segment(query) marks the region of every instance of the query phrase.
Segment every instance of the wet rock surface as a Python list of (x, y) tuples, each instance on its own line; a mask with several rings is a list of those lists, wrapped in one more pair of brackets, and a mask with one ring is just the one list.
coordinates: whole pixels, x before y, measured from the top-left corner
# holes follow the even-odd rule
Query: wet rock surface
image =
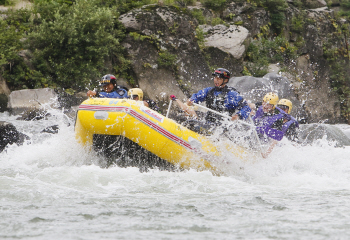
[(0, 121), (0, 152), (2, 152), (6, 147), (6, 146), (14, 144), (21, 145), (22, 145), (25, 140), (29, 140), (30, 138), (26, 135), (18, 131), (14, 125), (10, 123), (4, 121)]

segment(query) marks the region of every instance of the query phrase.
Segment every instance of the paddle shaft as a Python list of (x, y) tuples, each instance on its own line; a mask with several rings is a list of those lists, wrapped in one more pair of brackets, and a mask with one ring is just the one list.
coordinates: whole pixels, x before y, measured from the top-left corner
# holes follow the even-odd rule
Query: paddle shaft
[(167, 119), (168, 117), (172, 103), (173, 102), (171, 99), (168, 107), (168, 110), (166, 115)]
[[(251, 124), (245, 122), (240, 120), (235, 120), (242, 124), (251, 127), (257, 140), (260, 150), (261, 154), (263, 152), (262, 149), (262, 147), (254, 124), (253, 121), (249, 115), (249, 119), (251, 123)], [(231, 119), (231, 117), (222, 113), (216, 111), (203, 106), (195, 103), (191, 103), (194, 105), (202, 108), (212, 112), (216, 114), (226, 118)]]
[[(263, 152), (262, 146), (258, 135), (255, 127), (252, 128), (255, 136), (257, 140), (259, 147), (261, 155)], [(251, 117), (250, 116), (248, 117), (251, 123), (251, 124), (255, 124), (254, 123)]]
[[(233, 118), (229, 116), (224, 114), (211, 109), (201, 105), (195, 103), (191, 103), (194, 105), (202, 108), (212, 112), (216, 114), (226, 118), (230, 119)], [(241, 120), (235, 120), (244, 125), (246, 125), (255, 129), (255, 126), (249, 123), (245, 122)]]

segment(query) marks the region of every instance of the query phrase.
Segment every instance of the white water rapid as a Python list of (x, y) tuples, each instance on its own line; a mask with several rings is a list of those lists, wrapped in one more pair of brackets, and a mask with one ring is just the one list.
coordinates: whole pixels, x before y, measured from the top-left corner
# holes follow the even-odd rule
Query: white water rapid
[[(308, 146), (294, 146), (288, 143), (276, 148), (268, 158), (250, 162), (236, 163), (243, 168), (226, 176), (214, 176), (209, 172), (198, 172), (194, 170), (175, 172), (152, 170), (143, 173), (136, 168), (126, 168), (112, 167), (108, 169), (97, 166), (98, 158), (94, 153), (85, 152), (75, 140), (74, 133), (74, 122), (70, 122), (61, 112), (55, 112), (49, 119), (29, 122), (16, 120), (17, 116), (10, 116), (6, 113), (0, 113), (0, 120), (13, 123), (19, 131), (32, 138), (22, 146), (12, 145), (0, 154), (0, 239), (250, 239), (348, 239), (350, 235), (350, 147), (337, 148), (325, 139), (319, 140)], [(57, 124), (61, 127), (58, 134), (40, 133), (45, 128)], [(343, 125), (336, 125), (349, 135), (350, 127)]]

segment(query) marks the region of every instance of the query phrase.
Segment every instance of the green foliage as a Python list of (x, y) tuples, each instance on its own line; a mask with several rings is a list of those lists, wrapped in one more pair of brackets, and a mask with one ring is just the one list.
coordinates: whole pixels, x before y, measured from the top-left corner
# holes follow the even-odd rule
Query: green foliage
[[(350, 80), (349, 63), (350, 57), (349, 52), (346, 46), (338, 48), (334, 47), (334, 43), (331, 38), (327, 43), (325, 43), (323, 47), (324, 55), (328, 62), (331, 69), (330, 79), (330, 83), (333, 90), (338, 94), (341, 105), (342, 115), (344, 117), (350, 122)], [(349, 35), (347, 28), (342, 30), (345, 38)]]
[(301, 33), (303, 31), (305, 22), (304, 21), (304, 17), (300, 15), (296, 15), (298, 16), (293, 16), (292, 21), (291, 30), (297, 33)]
[[(17, 64), (23, 60), (18, 54), (23, 48), (23, 41), (24, 33), (29, 30), (29, 26), (28, 21), (29, 21), (30, 13), (28, 10), (20, 10), (14, 11), (9, 9), (6, 13), (7, 17), (4, 19), (0, 17), (0, 46), (2, 46), (0, 49), (0, 69), (2, 74), (7, 78), (8, 75), (11, 75), (11, 72), (15, 71)], [(11, 89), (14, 85), (18, 85), (16, 77), (13, 77), (13, 81), (9, 83)]]
[(288, 4), (287, 4), (286, 0), (266, 0), (264, 4), (267, 9), (271, 12), (275, 13), (279, 12), (283, 12), (288, 8)]
[(202, 28), (198, 27), (196, 29), (196, 36), (197, 42), (199, 46), (200, 49), (204, 49), (205, 47), (205, 37), (206, 33), (204, 32)]
[(280, 34), (285, 24), (285, 17), (284, 13), (285, 11), (288, 7), (286, 0), (264, 0), (266, 1), (260, 0), (253, 0), (252, 2), (256, 4), (256, 6), (263, 7), (268, 11), (270, 12), (270, 15), (271, 27), (275, 32), (278, 36)]
[(14, 5), (14, 0), (0, 0), (0, 5), (9, 6)]
[(263, 53), (267, 50), (263, 49), (262, 43), (257, 41), (253, 41), (249, 46), (247, 50), (247, 58), (248, 62), (245, 63), (243, 74), (246, 75), (252, 75), (257, 77), (261, 77), (268, 73), (268, 67), (269, 61), (268, 56)]
[(341, 1), (340, 5), (341, 7), (340, 11), (338, 12), (339, 16), (345, 17), (349, 19), (350, 17), (350, 0), (344, 0), (346, 1)]
[(215, 11), (220, 11), (224, 10), (224, 9), (226, 5), (226, 0), (203, 0), (201, 1), (204, 6)]
[(157, 60), (158, 65), (162, 67), (166, 67), (175, 68), (176, 60), (177, 60), (177, 56), (168, 52), (169, 51), (160, 51), (159, 54), (159, 58)]
[(50, 21), (54, 22), (56, 20), (55, 17), (58, 14), (63, 16), (69, 12), (71, 8), (72, 4), (67, 4), (63, 2), (56, 0), (36, 0), (34, 1), (33, 10), (33, 15), (32, 20), (34, 25), (39, 25), (41, 24), (43, 20)]
[(198, 23), (201, 24), (206, 24), (206, 20), (201, 9), (193, 9), (191, 12), (192, 16), (196, 19), (197, 19)]
[(218, 17), (211, 19), (211, 25), (215, 26), (221, 24), (225, 24), (225, 21)]
[(285, 24), (285, 17), (283, 12), (273, 12), (275, 13), (271, 13), (271, 25), (272, 29), (274, 29), (276, 34), (280, 34)]
[(252, 41), (247, 50), (246, 65), (247, 71), (254, 76), (260, 77), (264, 75), (268, 72), (268, 65), (271, 63), (278, 63), (283, 64), (289, 62), (297, 57), (297, 48), (291, 45), (286, 38), (279, 36), (272, 40), (264, 39), (264, 38)]
[(120, 13), (121, 14), (123, 14), (135, 8), (138, 8), (145, 5), (150, 4), (156, 3), (159, 1), (155, 0), (136, 0), (138, 1), (132, 0), (109, 0), (110, 3), (111, 1), (111, 6), (114, 1), (114, 6), (117, 6)]
[(346, 1), (341, 1), (340, 4), (341, 7), (345, 9), (350, 10), (350, 0), (344, 0)]
[(64, 88), (71, 88), (78, 89), (83, 87), (93, 79), (99, 78), (102, 73), (107, 70), (105, 67), (105, 61), (111, 61), (117, 64), (123, 63), (121, 68), (117, 72), (121, 73), (127, 68), (120, 43), (119, 39), (124, 36), (122, 27), (116, 23), (117, 13), (108, 8), (100, 7), (97, 4), (101, 1), (85, 0), (77, 0), (75, 4), (68, 9), (66, 4), (60, 5), (52, 16), (47, 15), (48, 19), (42, 19), (42, 23), (36, 27), (32, 32), (28, 34), (28, 48), (33, 51), (34, 57), (33, 61), (36, 62), (37, 70), (49, 78), (58, 85)]
[(23, 32), (18, 32), (16, 31), (17, 29), (15, 25), (8, 25), (8, 23), (0, 18), (0, 45), (2, 46), (0, 49), (0, 66), (11, 63), (11, 61), (15, 60), (17, 57), (17, 53), (22, 47), (20, 40), (22, 37)]
[(129, 36), (133, 37), (134, 40), (138, 41), (142, 41), (146, 39), (151, 39), (151, 37), (146, 35), (142, 35), (136, 32), (131, 32), (130, 31)]
[(175, 0), (175, 3), (181, 7), (185, 7), (189, 6), (194, 5), (194, 4), (196, 0)]

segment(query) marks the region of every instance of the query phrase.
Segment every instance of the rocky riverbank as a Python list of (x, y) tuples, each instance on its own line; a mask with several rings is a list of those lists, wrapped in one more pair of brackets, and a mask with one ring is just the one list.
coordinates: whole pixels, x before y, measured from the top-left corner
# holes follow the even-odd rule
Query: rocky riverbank
[[(348, 19), (336, 17), (339, 3), (327, 6), (324, 1), (309, 1), (301, 8), (296, 6), (296, 2), (290, 1), (283, 11), (284, 20), (279, 38), (274, 38), (272, 28), (276, 27), (270, 19), (274, 13), (271, 9), (255, 7), (250, 3), (238, 2), (228, 3), (225, 9), (219, 13), (206, 8), (198, 2), (193, 6), (182, 8), (159, 3), (136, 8), (118, 17), (125, 28), (126, 35), (122, 43), (130, 62), (129, 74), (133, 81), (120, 77), (117, 83), (129, 87), (139, 87), (143, 89), (146, 96), (157, 101), (164, 111), (168, 102), (168, 96), (173, 94), (184, 100), (193, 93), (212, 84), (210, 74), (215, 67), (222, 67), (229, 69), (234, 74), (229, 83), (250, 101), (258, 101), (267, 91), (275, 91), (283, 98), (289, 98), (294, 102), (293, 114), (308, 123), (323, 121), (327, 119), (329, 123), (341, 123), (347, 121), (347, 113), (344, 109), (349, 101), (343, 93), (335, 90), (332, 78), (334, 74), (333, 62), (329, 58), (330, 50), (342, 49), (349, 39), (347, 35), (338, 35), (338, 38), (334, 38), (340, 27), (349, 29)], [(251, 49), (262, 47), (265, 43), (276, 44), (276, 49), (271, 48), (275, 53), (272, 57), (283, 57), (274, 64), (262, 65), (257, 61), (266, 57), (261, 51), (259, 56), (252, 56), (257, 53)], [(7, 80), (0, 77), (0, 103), (1, 111), (13, 109), (9, 104), (10, 91), (6, 85)], [(59, 95), (68, 99), (61, 102), (71, 102), (75, 95), (63, 94)], [(267, 73), (261, 77), (248, 76), (263, 70)], [(350, 69), (340, 69), (342, 76), (346, 76)], [(194, 16), (194, 12), (200, 13), (206, 21)], [(222, 24), (213, 25), (214, 19), (221, 19)], [(27, 53), (20, 55), (26, 58), (31, 55)], [(84, 93), (79, 93), (81, 101)], [(295, 58), (291, 58), (293, 52)]]

